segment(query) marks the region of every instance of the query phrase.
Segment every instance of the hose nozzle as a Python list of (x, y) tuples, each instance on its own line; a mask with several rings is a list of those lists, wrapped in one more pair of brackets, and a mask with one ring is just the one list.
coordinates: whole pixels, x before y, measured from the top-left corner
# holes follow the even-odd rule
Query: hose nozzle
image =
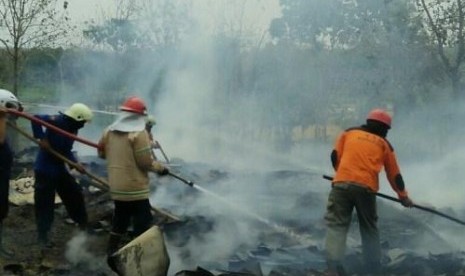
[(170, 175), (181, 181), (190, 186), (193, 187), (194, 183), (193, 182), (182, 177), (174, 173), (170, 172), (169, 171), (169, 175)]

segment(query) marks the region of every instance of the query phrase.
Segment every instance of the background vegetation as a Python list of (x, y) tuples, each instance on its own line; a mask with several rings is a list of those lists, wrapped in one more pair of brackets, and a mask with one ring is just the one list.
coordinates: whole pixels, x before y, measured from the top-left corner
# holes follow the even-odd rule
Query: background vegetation
[[(420, 143), (405, 145), (410, 151), (423, 150), (444, 151), (447, 144), (459, 141), (464, 133), (460, 126), (464, 112), (461, 106), (465, 93), (463, 85), (464, 33), (464, 1), (391, 0), (387, 1), (355, 0), (280, 0), (281, 16), (273, 20), (265, 30), (256, 29), (234, 14), (246, 8), (247, 2), (228, 4), (233, 11), (233, 18), (222, 18), (221, 23), (209, 35), (210, 47), (206, 50), (213, 56), (216, 68), (222, 68), (212, 76), (215, 95), (211, 103), (220, 108), (222, 115), (211, 115), (209, 125), (220, 125), (224, 116), (234, 119), (238, 118), (235, 103), (254, 105), (252, 109), (241, 109), (241, 115), (254, 121), (252, 128), (258, 126), (276, 134), (278, 144), (285, 147), (305, 138), (305, 129), (312, 129), (311, 140), (331, 141), (334, 133), (353, 124), (359, 124), (368, 110), (375, 106), (386, 107), (410, 125), (398, 124), (399, 133), (410, 133), (410, 140), (431, 137), (425, 145)], [(0, 86), (13, 91), (25, 102), (55, 104), (64, 99), (85, 99), (93, 103), (96, 109), (108, 110), (117, 105), (130, 91), (143, 91), (149, 97), (155, 99), (169, 88), (165, 79), (174, 65), (181, 69), (186, 60), (175, 60), (198, 32), (196, 22), (191, 15), (192, 1), (118, 1), (119, 7), (115, 15), (98, 23), (90, 22), (83, 28), (69, 25), (67, 6), (50, 0), (1, 0), (0, 7), (2, 11), (0, 62)], [(11, 2), (20, 10), (33, 9), (14, 22), (32, 22), (29, 29), (24, 30), (24, 25), (12, 25)], [(246, 119), (228, 126), (234, 131), (248, 127)], [(35, 22), (51, 22), (47, 27), (33, 28)], [(77, 43), (73, 40), (77, 33), (84, 38)], [(22, 36), (12, 35), (14, 29), (23, 31)], [(268, 1), (257, 1), (265, 7)], [(200, 57), (196, 62), (205, 62)]]

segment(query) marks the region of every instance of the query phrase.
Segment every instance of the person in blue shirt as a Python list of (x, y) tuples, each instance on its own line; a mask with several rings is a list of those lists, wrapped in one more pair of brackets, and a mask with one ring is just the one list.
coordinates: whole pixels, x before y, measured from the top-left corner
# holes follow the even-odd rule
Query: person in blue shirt
[(13, 252), (5, 248), (3, 244), (3, 220), (7, 217), (9, 209), (9, 183), (11, 176), (11, 170), (13, 163), (13, 153), (8, 142), (6, 126), (7, 126), (7, 121), (13, 117), (8, 116), (7, 109), (13, 109), (22, 111), (22, 106), (14, 94), (9, 91), (4, 89), (0, 89), (0, 255), (7, 257), (13, 256)]
[[(65, 165), (64, 161), (58, 158), (48, 151), (53, 149), (78, 165), (77, 160), (72, 151), (74, 140), (64, 135), (50, 129), (46, 128), (33, 121), (31, 124), (34, 137), (40, 141), (40, 148), (34, 164), (35, 182), (34, 190), (35, 212), (39, 244), (43, 247), (50, 247), (54, 244), (50, 242), (49, 235), (54, 218), (55, 192), (59, 195), (71, 219), (77, 223), (80, 229), (85, 230), (87, 226), (88, 218), (81, 186), (79, 186)], [(68, 108), (64, 113), (59, 113), (55, 115), (34, 115), (39, 119), (55, 126), (69, 133), (76, 135), (81, 128), (92, 119), (93, 114), (89, 107), (81, 103), (75, 103)], [(80, 165), (73, 168), (80, 172), (84, 172), (84, 168)]]

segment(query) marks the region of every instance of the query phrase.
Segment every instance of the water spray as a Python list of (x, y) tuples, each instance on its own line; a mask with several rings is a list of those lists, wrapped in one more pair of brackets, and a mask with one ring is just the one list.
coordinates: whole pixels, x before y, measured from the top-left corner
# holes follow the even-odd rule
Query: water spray
[[(234, 209), (242, 212), (269, 226), (279, 232), (284, 233), (297, 240), (300, 242), (307, 240), (309, 240), (303, 236), (296, 233), (292, 230), (286, 227), (273, 222), (258, 215), (248, 210), (239, 207), (226, 200), (226, 199), (208, 190), (197, 185), (193, 182), (182, 177), (172, 172), (167, 173), (173, 177), (183, 182), (191, 187), (193, 187), (223, 202)], [(67, 132), (55, 126), (26, 113), (22, 112), (12, 109), (8, 109), (8, 112), (20, 117), (22, 117), (46, 127), (63, 135), (69, 138), (80, 142), (95, 148), (99, 148), (98, 144), (92, 142)]]
[(236, 204), (234, 204), (223, 197), (196, 184), (191, 181), (169, 171), (169, 175), (170, 175), (182, 181), (186, 184), (212, 197), (234, 209), (257, 220), (258, 221), (270, 227), (276, 231), (287, 235), (300, 243), (308, 243), (309, 241), (313, 242), (306, 236), (297, 233), (291, 229), (282, 225), (280, 225), (246, 209), (240, 207)]
[(233, 209), (234, 209), (253, 218), (262, 223), (272, 228), (278, 232), (286, 234), (291, 237), (300, 242), (308, 241), (308, 238), (300, 234), (296, 233), (291, 229), (287, 227), (280, 225), (265, 218), (257, 214), (245, 209), (240, 207), (236, 204), (234, 204), (227, 200), (223, 197), (198, 185), (193, 182), (182, 177), (174, 173), (169, 172), (169, 176), (170, 175), (180, 180), (191, 187), (195, 188), (200, 191), (224, 203)]

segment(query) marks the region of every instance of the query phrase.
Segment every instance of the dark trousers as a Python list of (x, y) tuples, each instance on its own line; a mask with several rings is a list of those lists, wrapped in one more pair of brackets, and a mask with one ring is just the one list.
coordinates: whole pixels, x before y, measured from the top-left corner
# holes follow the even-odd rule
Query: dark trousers
[(0, 144), (0, 223), (6, 218), (8, 214), (9, 202), (9, 184), (13, 159), (13, 154), (8, 143), (4, 143)]
[(8, 176), (4, 175), (3, 170), (2, 172), (0, 168), (0, 223), (7, 217), (9, 208), (9, 174)]
[(40, 238), (46, 238), (49, 231), (50, 231), (54, 218), (55, 196), (55, 191), (59, 195), (71, 219), (81, 225), (86, 225), (88, 219), (81, 187), (76, 182), (74, 178), (68, 173), (64, 173), (56, 176), (52, 176), (35, 171), (35, 188), (34, 192), (35, 208), (35, 214), (38, 233)]
[(114, 213), (112, 223), (112, 232), (116, 234), (125, 234), (131, 222), (131, 218), (134, 225), (134, 235), (137, 236), (149, 229), (152, 225), (153, 216), (152, 216), (150, 203), (148, 199), (143, 200), (129, 201), (124, 201), (114, 200)]
[(377, 220), (376, 195), (368, 190), (359, 186), (350, 184), (335, 184), (329, 195), (325, 218), (327, 225), (326, 243), (325, 243), (328, 262), (337, 264), (341, 262), (344, 255), (348, 230), (351, 222), (353, 209), (355, 208), (358, 218), (361, 236), (363, 253), (367, 270), (374, 271), (379, 270), (381, 254), (379, 234), (377, 224)]

